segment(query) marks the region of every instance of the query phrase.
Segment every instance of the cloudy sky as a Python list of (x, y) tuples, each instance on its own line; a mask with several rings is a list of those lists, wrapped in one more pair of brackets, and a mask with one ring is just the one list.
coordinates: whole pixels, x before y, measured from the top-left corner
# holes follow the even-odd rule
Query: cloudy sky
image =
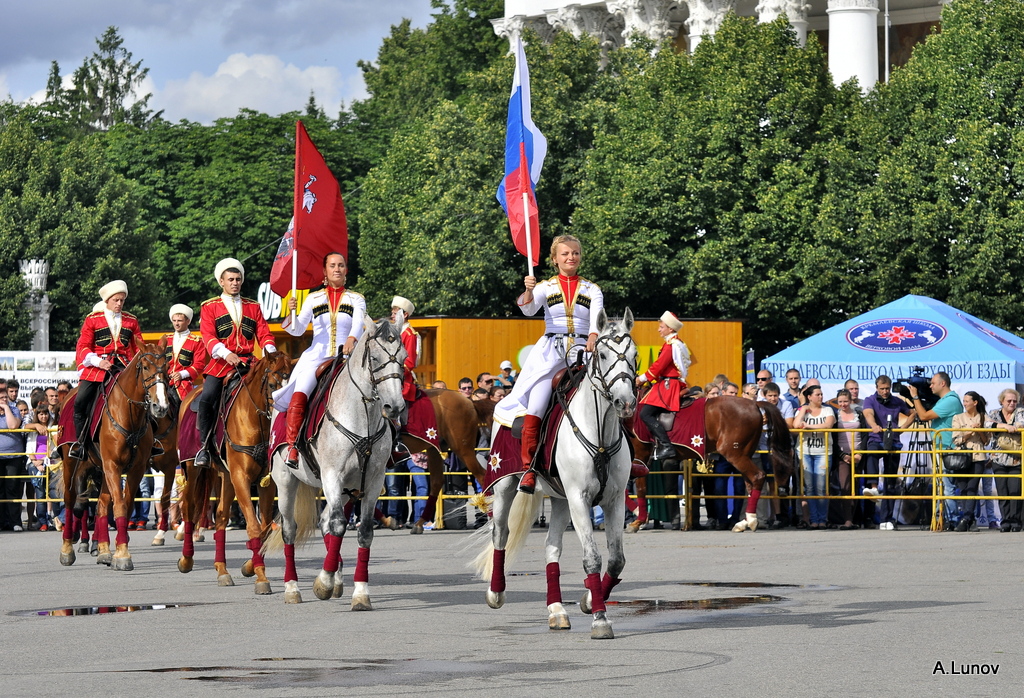
[(366, 96), (357, 60), (375, 60), (382, 40), (402, 18), (411, 18), (414, 27), (426, 27), (431, 15), (430, 0), (34, 0), (27, 2), (4, 1), (0, 21), (0, 100), (9, 96), (18, 103), (43, 94), (51, 60), (57, 60), (65, 77), (96, 49), (95, 40), (111, 25), (118, 27), (127, 49), (151, 71), (145, 91), (154, 94), (149, 104), (170, 120), (187, 119), (207, 123), (217, 118), (235, 115), (243, 106), (274, 115), (303, 108), (312, 89), (327, 114), (336, 114), (341, 103)]

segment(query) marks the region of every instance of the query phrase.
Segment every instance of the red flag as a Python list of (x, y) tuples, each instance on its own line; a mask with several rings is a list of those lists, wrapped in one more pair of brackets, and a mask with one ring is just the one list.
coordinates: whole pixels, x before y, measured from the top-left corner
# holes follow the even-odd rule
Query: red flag
[[(526, 239), (526, 210), (529, 214), (529, 223), (532, 251), (532, 265), (539, 265), (540, 251), (539, 221), (538, 208), (531, 183), (528, 161), (525, 152), (525, 145), (520, 142), (520, 158), (518, 167), (504, 179), (504, 191), (506, 198), (510, 232), (514, 245), (519, 253), (528, 256)], [(524, 191), (527, 195), (527, 204), (524, 212), (523, 197)]]
[(348, 259), (347, 223), (339, 184), (309, 136), (302, 122), (296, 122), (296, 144), (293, 218), (276, 254), (271, 273), (270, 283), (272, 291), (283, 298), (292, 290), (292, 254), (296, 255), (297, 274), (295, 288), (304, 290), (314, 288), (323, 284), (323, 258), (330, 252), (340, 252)]

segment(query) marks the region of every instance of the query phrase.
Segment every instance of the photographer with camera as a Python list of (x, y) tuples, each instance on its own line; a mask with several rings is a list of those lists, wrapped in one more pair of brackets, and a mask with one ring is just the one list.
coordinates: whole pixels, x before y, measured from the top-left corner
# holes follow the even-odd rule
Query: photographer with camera
[[(922, 402), (919, 389), (913, 380), (906, 385), (911, 397), (915, 416), (921, 421), (930, 421), (929, 428), (936, 430), (952, 428), (954, 415), (964, 412), (963, 404), (956, 392), (952, 390), (949, 375), (944, 372), (937, 372), (930, 378), (929, 387), (937, 400), (931, 408), (927, 408)], [(957, 501), (950, 499), (944, 499), (945, 530), (953, 530), (959, 519)], [(933, 443), (935, 449), (952, 449), (952, 433), (948, 431), (936, 433)], [(944, 497), (957, 496), (958, 490), (956, 483), (950, 477), (942, 477)]]
[[(876, 392), (864, 400), (863, 416), (871, 431), (867, 440), (867, 451), (888, 451), (884, 454), (867, 454), (865, 468), (866, 474), (894, 476), (898, 473), (902, 443), (899, 435), (892, 430), (904, 428), (913, 421), (912, 410), (905, 401), (892, 394), (892, 380), (884, 373), (875, 379)], [(879, 503), (879, 530), (896, 530), (897, 524), (894, 519), (895, 500), (887, 499)], [(863, 495), (877, 497), (880, 489), (888, 494), (897, 492), (897, 482), (896, 477), (885, 477), (879, 483), (865, 479)], [(873, 526), (875, 503), (869, 500), (864, 502), (864, 512), (865, 526)]]

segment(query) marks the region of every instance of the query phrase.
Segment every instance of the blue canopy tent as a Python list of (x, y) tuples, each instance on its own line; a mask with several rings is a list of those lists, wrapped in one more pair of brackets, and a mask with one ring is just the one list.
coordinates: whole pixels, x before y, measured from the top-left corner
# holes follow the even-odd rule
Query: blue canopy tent
[(968, 390), (975, 390), (986, 398), (991, 409), (999, 392), (1005, 388), (1024, 388), (1024, 339), (939, 301), (923, 296), (908, 295), (810, 337), (762, 361), (760, 368), (770, 370), (780, 384), (788, 368), (799, 369), (802, 379), (818, 378), (828, 399), (851, 378), (862, 384), (861, 397), (872, 394), (875, 377), (884, 373), (893, 379), (910, 377), (915, 367), (923, 368), (926, 376), (942, 370), (950, 375), (954, 390), (961, 395)]

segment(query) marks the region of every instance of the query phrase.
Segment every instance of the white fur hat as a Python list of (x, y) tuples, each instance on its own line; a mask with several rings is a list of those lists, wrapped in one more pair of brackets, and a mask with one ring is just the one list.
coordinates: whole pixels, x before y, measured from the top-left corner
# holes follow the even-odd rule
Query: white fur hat
[(245, 270), (241, 262), (233, 258), (225, 258), (218, 262), (215, 268), (215, 280), (219, 282), (222, 275), (227, 269), (234, 268), (238, 269), (240, 271), (244, 281)]
[(404, 297), (398, 296), (394, 296), (391, 306), (392, 308), (397, 307), (403, 310), (407, 317), (413, 314), (415, 307), (413, 303)]
[(96, 312), (102, 312), (106, 310), (106, 303), (103, 301), (98, 301), (93, 307), (91, 312), (95, 313)]
[(110, 282), (99, 289), (99, 295), (104, 303), (112, 296), (118, 293), (124, 293), (127, 297), (128, 289), (126, 283), (122, 280), (116, 280)]
[(174, 304), (169, 311), (169, 319), (173, 320), (174, 315), (181, 314), (185, 316), (190, 324), (194, 315), (193, 310), (188, 306), (184, 304)]
[(683, 323), (676, 317), (676, 315), (669, 311), (665, 311), (660, 318), (661, 322), (662, 322), (674, 331), (678, 332), (683, 327)]

